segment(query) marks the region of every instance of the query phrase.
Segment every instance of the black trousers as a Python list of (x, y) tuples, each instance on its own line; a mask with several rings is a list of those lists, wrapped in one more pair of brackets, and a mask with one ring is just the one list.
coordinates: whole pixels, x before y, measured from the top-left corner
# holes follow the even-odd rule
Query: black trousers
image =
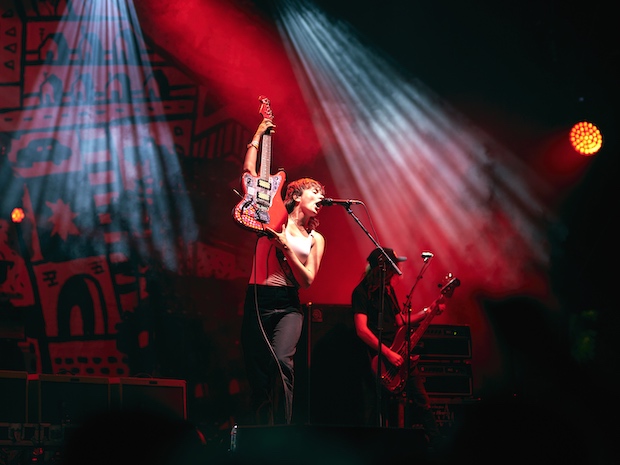
[(247, 377), (251, 390), (251, 405), (255, 415), (255, 423), (260, 425), (283, 424), (290, 424), (292, 417), (294, 382), (294, 357), (303, 327), (304, 317), (296, 288), (255, 285), (249, 285), (246, 292), (241, 338)]

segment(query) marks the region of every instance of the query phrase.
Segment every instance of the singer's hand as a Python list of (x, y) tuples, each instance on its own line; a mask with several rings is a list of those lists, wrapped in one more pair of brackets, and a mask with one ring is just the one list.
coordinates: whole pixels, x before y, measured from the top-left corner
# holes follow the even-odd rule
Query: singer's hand
[(261, 136), (266, 133), (269, 132), (270, 134), (274, 134), (276, 125), (274, 124), (272, 120), (265, 118), (262, 121), (259, 125), (256, 131), (255, 135), (257, 136)]
[(286, 250), (289, 248), (286, 239), (285, 228), (286, 230), (286, 224), (283, 224), (281, 233), (277, 231), (270, 227), (265, 227), (265, 231), (266, 231), (269, 238), (274, 244), (277, 247), (282, 250)]

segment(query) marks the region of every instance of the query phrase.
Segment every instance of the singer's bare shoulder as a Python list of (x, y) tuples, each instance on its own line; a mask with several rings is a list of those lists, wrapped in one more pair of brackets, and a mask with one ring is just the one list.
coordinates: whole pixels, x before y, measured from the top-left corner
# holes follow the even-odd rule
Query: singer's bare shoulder
[(312, 233), (315, 240), (317, 240), (317, 239), (322, 241), (325, 242), (325, 238), (324, 237), (319, 231), (315, 229)]
[(323, 235), (318, 231), (317, 230), (313, 230), (313, 246), (319, 246), (321, 250), (324, 248), (325, 244), (325, 239)]

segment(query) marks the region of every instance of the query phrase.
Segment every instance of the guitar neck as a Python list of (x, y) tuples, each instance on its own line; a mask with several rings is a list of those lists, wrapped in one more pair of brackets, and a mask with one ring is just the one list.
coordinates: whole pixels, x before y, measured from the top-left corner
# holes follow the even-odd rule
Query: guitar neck
[(420, 323), (415, 331), (411, 336), (409, 347), (415, 347), (424, 334), (435, 315), (441, 313), (439, 305), (444, 302), (447, 297), (451, 297), (456, 287), (460, 286), (460, 281), (457, 277), (452, 277), (452, 274), (449, 274), (450, 280), (443, 287), (438, 298), (434, 300), (429, 309), (428, 313)]
[(420, 323), (411, 337), (409, 343), (410, 347), (415, 347), (424, 334), (428, 328), (436, 313), (437, 305), (435, 301), (431, 306), (428, 313), (425, 317)]
[(272, 147), (271, 134), (265, 133), (262, 137), (262, 146), (260, 164), (260, 179), (268, 180), (271, 174), (271, 159)]

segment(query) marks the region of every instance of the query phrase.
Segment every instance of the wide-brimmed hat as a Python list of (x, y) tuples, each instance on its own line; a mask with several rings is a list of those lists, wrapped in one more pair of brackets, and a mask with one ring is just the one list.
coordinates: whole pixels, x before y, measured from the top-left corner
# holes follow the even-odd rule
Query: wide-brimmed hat
[[(377, 248), (370, 253), (367, 260), (371, 268), (377, 267), (384, 262), (385, 257), (381, 249)], [(383, 250), (391, 259), (395, 263), (402, 262), (407, 260), (407, 258), (403, 256), (399, 256), (395, 253), (393, 249), (384, 247)]]

